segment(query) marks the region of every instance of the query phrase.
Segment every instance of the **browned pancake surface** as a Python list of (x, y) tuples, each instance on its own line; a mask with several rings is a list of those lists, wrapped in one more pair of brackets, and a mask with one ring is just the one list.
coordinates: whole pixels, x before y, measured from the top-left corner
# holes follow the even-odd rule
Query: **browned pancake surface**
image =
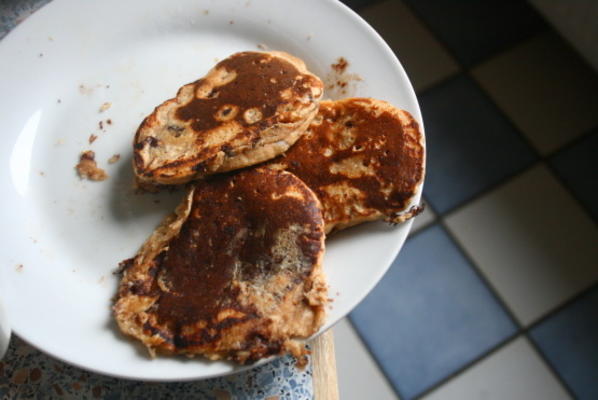
[(121, 283), (115, 314), (121, 330), (140, 339), (149, 349), (172, 353), (201, 354), (213, 359), (226, 358), (242, 363), (289, 351), (301, 356), (305, 352), (299, 339), (306, 338), (315, 333), (323, 322), (326, 290), (321, 264), (324, 247), (323, 223), (319, 202), (311, 190), (290, 173), (258, 169), (198, 182), (190, 198), (178, 210), (179, 216), (166, 222), (148, 241), (125, 272)]
[(385, 218), (392, 222), (399, 222), (405, 217), (400, 215), (409, 205), (423, 179), (424, 169), (424, 156), (423, 139), (417, 123), (409, 113), (397, 109), (383, 101), (366, 98), (352, 98), (336, 101), (321, 102), (318, 115), (311, 124), (306, 134), (287, 152), (270, 163), (272, 167), (286, 169), (301, 178), (315, 192), (322, 203), (327, 232), (370, 220)]
[(274, 157), (284, 151), (299, 138), (317, 111), (319, 100), (323, 92), (323, 84), (317, 77), (308, 72), (301, 60), (282, 52), (241, 52), (233, 55), (217, 64), (204, 78), (182, 87), (175, 98), (165, 102), (143, 121), (135, 136), (134, 169), (140, 182), (159, 184), (176, 184), (214, 173), (236, 169), (255, 164)]

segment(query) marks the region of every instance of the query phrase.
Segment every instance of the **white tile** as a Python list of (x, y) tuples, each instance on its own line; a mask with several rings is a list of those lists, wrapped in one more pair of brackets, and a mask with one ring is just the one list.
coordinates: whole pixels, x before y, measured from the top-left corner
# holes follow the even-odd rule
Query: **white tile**
[(456, 63), (443, 47), (437, 42), (431, 34), (400, 0), (388, 0), (371, 6), (360, 11), (360, 15), (372, 25), (394, 51), (406, 70), (416, 90), (420, 91), (458, 71), (458, 67)]
[(525, 338), (518, 338), (493, 354), (479, 362), (450, 381), (424, 397), (425, 400), (451, 400), (474, 399), (495, 400), (514, 399), (537, 400), (559, 400), (571, 399)]
[(397, 396), (358, 336), (354, 331), (349, 321), (345, 318), (335, 325), (333, 329), (340, 396), (342, 400), (360, 400), (365, 399), (388, 400), (397, 400)]
[(576, 202), (556, 180), (544, 165), (540, 164), (486, 195), (448, 216), (446, 220), (448, 227), (523, 324), (527, 325), (558, 305), (598, 280), (598, 229)]
[(474, 76), (501, 108), (530, 140), (542, 154), (547, 154), (576, 137), (598, 126), (598, 77), (555, 33), (544, 33), (484, 63), (472, 71)]
[(421, 203), (424, 205), (424, 211), (419, 215), (415, 218), (411, 229), (410, 234), (412, 234), (431, 224), (435, 220), (436, 216), (429, 205), (424, 198)]

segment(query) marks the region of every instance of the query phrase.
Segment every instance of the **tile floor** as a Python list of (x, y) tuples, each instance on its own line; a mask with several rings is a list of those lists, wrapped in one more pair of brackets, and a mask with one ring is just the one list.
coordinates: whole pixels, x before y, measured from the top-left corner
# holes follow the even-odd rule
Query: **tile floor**
[(416, 220), (411, 237), (385, 277), (359, 307), (335, 328), (341, 399), (598, 399), (598, 169), (594, 164), (598, 151), (598, 76), (525, 1), (373, 0), (344, 1), (374, 26), (393, 48), (414, 83), (423, 112), (428, 144), (428, 173), (424, 193), (429, 210)]

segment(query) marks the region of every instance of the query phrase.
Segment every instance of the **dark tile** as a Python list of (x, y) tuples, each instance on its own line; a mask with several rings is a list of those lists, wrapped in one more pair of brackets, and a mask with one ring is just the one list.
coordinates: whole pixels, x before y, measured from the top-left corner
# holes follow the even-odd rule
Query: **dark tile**
[(470, 66), (546, 28), (545, 22), (527, 2), (522, 0), (488, 0), (484, 1), (474, 0), (406, 0), (431, 29), (452, 51), (458, 60), (465, 66)]
[(574, 392), (579, 399), (598, 399), (598, 286), (575, 302), (542, 323), (530, 332), (533, 339), (559, 374)]
[(436, 225), (426, 229), (409, 240), (385, 277), (351, 315), (354, 326), (402, 398), (411, 399), (476, 358), (515, 332), (514, 324), (442, 228)]
[(380, 2), (382, 0), (342, 0), (340, 1), (354, 10), (358, 10), (363, 8)]
[(427, 175), (424, 191), (429, 201), (435, 210), (442, 214), (455, 207), (479, 192), (492, 186), (505, 177), (518, 171), (531, 164), (537, 158), (534, 152), (502, 114), (472, 80), (465, 76), (461, 75), (428, 91), (420, 97), (427, 142)]
[(573, 192), (578, 200), (582, 202), (592, 215), (594, 219), (598, 220), (598, 168), (596, 165), (596, 158), (598, 155), (598, 130), (571, 147), (564, 149), (556, 154), (551, 158), (550, 163), (554, 168), (567, 187)]

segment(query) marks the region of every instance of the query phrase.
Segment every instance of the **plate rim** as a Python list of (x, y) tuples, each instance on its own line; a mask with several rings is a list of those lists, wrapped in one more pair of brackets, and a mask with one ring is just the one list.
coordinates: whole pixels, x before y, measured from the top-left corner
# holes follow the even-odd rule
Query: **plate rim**
[[(398, 72), (401, 81), (409, 89), (405, 94), (414, 105), (414, 109), (410, 111), (420, 126), (424, 151), (424, 173), (416, 194), (412, 199), (412, 204), (420, 204), (422, 195), (426, 168), (426, 139), (422, 116), (417, 97), (412, 84), (404, 68), (391, 48), (375, 30), (353, 10), (339, 0), (319, 0), (333, 6), (346, 17), (350, 18), (352, 23), (357, 24), (375, 39), (377, 43), (393, 63), (392, 68)], [(145, 377), (115, 373), (83, 364), (75, 360), (70, 359), (54, 351), (48, 351), (43, 344), (29, 340), (28, 334), (13, 326), (12, 331), (22, 340), (47, 355), (79, 368), (106, 376), (116, 377), (122, 379), (131, 379), (149, 382), (179, 382), (208, 379), (242, 372), (271, 361), (281, 356), (275, 356), (250, 365), (240, 366), (235, 366), (228, 372), (209, 374), (201, 374), (197, 376), (159, 378)], [(336, 321), (332, 322), (327, 320), (318, 332), (312, 336), (310, 340), (318, 336), (331, 328), (355, 308), (368, 295), (384, 276), (403, 247), (407, 239), (413, 223), (413, 218), (401, 225), (405, 232), (394, 252), (388, 256), (389, 260), (373, 279), (360, 296), (354, 296), (348, 307), (349, 311)], [(36, 20), (45, 17), (42, 15), (52, 8), (70, 4), (78, 4), (73, 0), (51, 0), (40, 7), (23, 21), (8, 32), (0, 41), (0, 54), (5, 50), (3, 44), (9, 42), (19, 32), (35, 27)], [(212, 3), (210, 7), (219, 7), (217, 3)]]

